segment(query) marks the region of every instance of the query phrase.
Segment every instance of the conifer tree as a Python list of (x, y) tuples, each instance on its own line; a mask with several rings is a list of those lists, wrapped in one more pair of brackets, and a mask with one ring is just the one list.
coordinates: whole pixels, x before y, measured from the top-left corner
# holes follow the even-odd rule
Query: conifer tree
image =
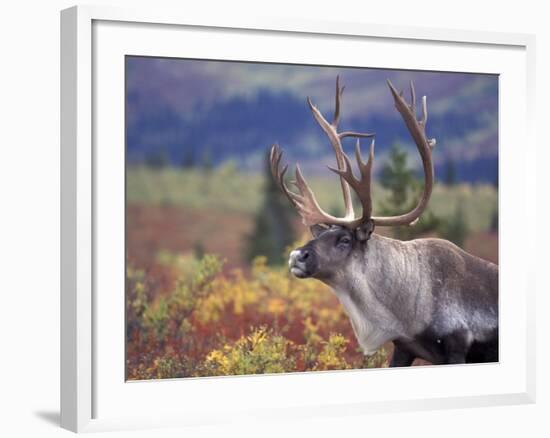
[(285, 250), (295, 239), (294, 232), (292, 224), (296, 214), (288, 201), (284, 196), (272, 177), (269, 162), (269, 156), (266, 156), (264, 174), (264, 189), (263, 202), (255, 218), (254, 228), (252, 234), (248, 236), (248, 244), (246, 250), (247, 259), (251, 260), (255, 257), (261, 255), (266, 256), (269, 264), (280, 264), (284, 262), (283, 256)]
[[(391, 216), (401, 214), (414, 208), (418, 201), (421, 191), (421, 183), (415, 175), (415, 171), (408, 167), (407, 158), (407, 154), (398, 143), (394, 143), (390, 151), (389, 159), (382, 169), (381, 178), (380, 182), (383, 187), (389, 191), (389, 197), (381, 205), (380, 214), (383, 216)], [(392, 232), (395, 238), (403, 240), (410, 240), (420, 235), (437, 229), (440, 225), (440, 220), (430, 211), (426, 210), (420, 218), (417, 224), (411, 227), (407, 226), (402, 226), (394, 227)]]

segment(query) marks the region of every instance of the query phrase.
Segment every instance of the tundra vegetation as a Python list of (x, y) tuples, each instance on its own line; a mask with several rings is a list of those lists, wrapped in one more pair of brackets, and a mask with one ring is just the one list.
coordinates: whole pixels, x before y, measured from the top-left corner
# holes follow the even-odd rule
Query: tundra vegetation
[[(279, 259), (250, 246), (256, 232), (271, 233), (269, 224), (260, 228), (262, 211), (269, 208), (279, 194), (270, 188), (271, 179), (268, 175), (240, 173), (231, 162), (212, 169), (207, 176), (198, 165), (181, 168), (158, 166), (127, 168), (127, 271), (126, 294), (127, 378), (133, 380), (266, 373), (352, 369), (387, 366), (392, 347), (388, 344), (372, 357), (366, 358), (361, 353), (348, 318), (337, 299), (328, 287), (314, 280), (298, 280), (290, 274), (283, 260), (287, 260), (289, 251), (309, 239), (296, 215), (290, 218), (291, 230), (286, 231), (297, 237), (281, 250)], [(461, 246), (472, 253), (497, 262), (498, 251), (495, 218), (497, 191), (493, 185), (435, 184), (429, 210), (434, 222), (421, 230), (424, 235), (442, 235), (457, 228), (463, 234)], [(400, 202), (401, 186), (397, 181), (416, 177), (407, 164), (393, 152), (388, 162), (389, 169), (374, 187), (379, 210), (406, 209)], [(323, 204), (339, 206), (341, 195), (333, 178), (312, 177), (310, 182)], [(410, 203), (417, 193), (413, 183), (403, 202)], [(387, 229), (395, 238), (400, 230)], [(457, 227), (456, 211), (461, 215)]]
[(248, 274), (237, 268), (224, 273), (222, 261), (216, 256), (206, 255), (200, 259), (196, 257), (163, 253), (157, 269), (161, 268), (175, 280), (159, 293), (159, 285), (154, 276), (142, 270), (129, 267), (127, 274), (127, 379), (141, 379), (230, 375), (344, 369), (385, 366), (387, 359), (386, 351), (382, 350), (374, 356), (367, 359), (360, 353), (346, 316), (329, 290), (312, 282), (301, 282), (291, 277), (284, 267), (267, 267), (265, 257), (255, 257)]

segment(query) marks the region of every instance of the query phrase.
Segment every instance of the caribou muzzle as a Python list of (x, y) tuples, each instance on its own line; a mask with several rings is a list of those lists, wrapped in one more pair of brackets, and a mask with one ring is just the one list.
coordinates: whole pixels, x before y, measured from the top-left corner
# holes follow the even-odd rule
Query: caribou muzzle
[(292, 274), (298, 278), (308, 278), (313, 276), (318, 269), (317, 258), (314, 251), (306, 246), (305, 246), (292, 251), (289, 256), (289, 267)]

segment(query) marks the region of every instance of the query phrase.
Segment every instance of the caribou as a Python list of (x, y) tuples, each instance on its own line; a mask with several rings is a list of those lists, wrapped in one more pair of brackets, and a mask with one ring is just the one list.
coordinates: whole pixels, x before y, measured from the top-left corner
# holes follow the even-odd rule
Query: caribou
[[(418, 149), (423, 165), (424, 184), (422, 193), (415, 207), (404, 214), (387, 217), (374, 216), (371, 195), (371, 178), (374, 155), (374, 133), (338, 131), (343, 90), (337, 77), (334, 117), (329, 123), (308, 96), (307, 102), (314, 118), (330, 141), (336, 158), (337, 167), (329, 167), (340, 179), (345, 211), (343, 217), (336, 217), (322, 210), (297, 163), (293, 183), (295, 190), (289, 189), (285, 176), (289, 165), (281, 166), (283, 153), (278, 145), (272, 145), (270, 153), (271, 171), (279, 187), (296, 209), (313, 237), (308, 243), (292, 251), (289, 258), (289, 267), (292, 274), (299, 279), (313, 278), (330, 286), (347, 313), (359, 344), (365, 355), (372, 355), (388, 342), (394, 343), (390, 367), (410, 366), (417, 357), (435, 364), (454, 364), (498, 361), (498, 266), (468, 253), (449, 241), (436, 238), (421, 238), (405, 241), (385, 237), (374, 232), (376, 227), (413, 226), (427, 207), (434, 184), (434, 170), (432, 154), (436, 141), (426, 136), (426, 125), (428, 116), (426, 96), (421, 99), (421, 117), (417, 120), (415, 85), (410, 81), (410, 103), (387, 81), (394, 103)], [(351, 161), (341, 145), (345, 137), (356, 138), (355, 153), (359, 176), (354, 173)], [(364, 163), (359, 139), (371, 137), (369, 157)], [(356, 218), (350, 189), (355, 192), (363, 213)]]

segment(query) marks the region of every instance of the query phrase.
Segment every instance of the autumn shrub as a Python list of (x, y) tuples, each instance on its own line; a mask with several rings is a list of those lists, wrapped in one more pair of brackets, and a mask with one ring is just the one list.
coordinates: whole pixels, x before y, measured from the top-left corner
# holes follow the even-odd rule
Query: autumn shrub
[(207, 371), (213, 375), (234, 375), (268, 373), (277, 373), (295, 371), (295, 361), (292, 355), (292, 351), (295, 347), (292, 342), (279, 335), (275, 335), (263, 326), (262, 328), (253, 330), (249, 335), (240, 338), (232, 345), (226, 344), (220, 349), (214, 350), (207, 355), (205, 362)]
[[(159, 255), (158, 262), (164, 269), (147, 272), (129, 266), (127, 274), (126, 308), (127, 314), (127, 379), (155, 379), (179, 377), (292, 372), (378, 367), (387, 365), (386, 353), (382, 351), (373, 357), (366, 359), (359, 349), (348, 318), (333, 293), (323, 284), (315, 280), (299, 280), (290, 275), (287, 269), (267, 266), (265, 257), (255, 258), (248, 273), (238, 270), (226, 272), (220, 259), (208, 253), (201, 258), (164, 253)], [(169, 290), (159, 293), (154, 285), (167, 283), (159, 278), (162, 274), (176, 278)]]
[(322, 342), (323, 346), (318, 356), (317, 363), (313, 369), (322, 370), (346, 369), (351, 367), (346, 361), (344, 357), (344, 353), (346, 349), (346, 344), (349, 342), (341, 335), (331, 335), (328, 340)]

